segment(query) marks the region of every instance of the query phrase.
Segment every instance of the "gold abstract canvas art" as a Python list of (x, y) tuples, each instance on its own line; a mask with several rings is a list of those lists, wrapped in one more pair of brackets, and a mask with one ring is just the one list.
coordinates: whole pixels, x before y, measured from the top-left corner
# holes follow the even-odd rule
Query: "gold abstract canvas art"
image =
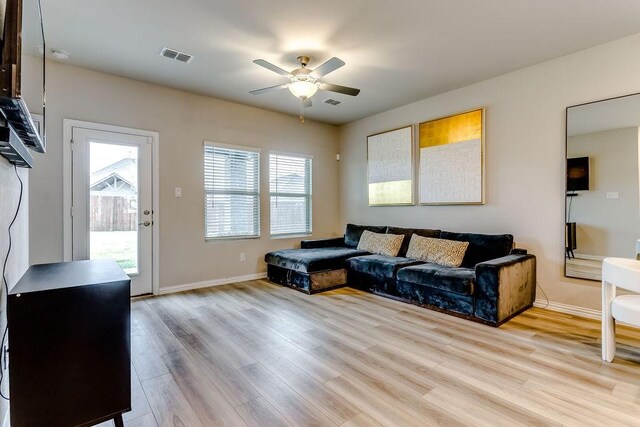
[(368, 200), (370, 206), (405, 205), (413, 204), (413, 135), (412, 126), (372, 135), (367, 138), (368, 180)]
[(484, 204), (484, 172), (483, 168), (484, 146), (484, 109), (472, 111), (419, 124), (419, 200), (421, 204)]

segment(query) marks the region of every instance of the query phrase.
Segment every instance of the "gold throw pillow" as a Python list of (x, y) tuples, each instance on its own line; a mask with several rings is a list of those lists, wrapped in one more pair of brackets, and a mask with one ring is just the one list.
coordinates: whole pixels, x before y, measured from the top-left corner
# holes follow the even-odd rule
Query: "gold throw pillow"
[(465, 254), (469, 244), (468, 242), (463, 242), (443, 239), (423, 237), (413, 233), (410, 241), (406, 257), (450, 267), (459, 267), (462, 263)]
[(377, 233), (365, 230), (362, 234), (358, 244), (357, 249), (367, 251), (372, 253), (394, 257), (398, 254), (404, 238), (404, 235), (400, 235)]

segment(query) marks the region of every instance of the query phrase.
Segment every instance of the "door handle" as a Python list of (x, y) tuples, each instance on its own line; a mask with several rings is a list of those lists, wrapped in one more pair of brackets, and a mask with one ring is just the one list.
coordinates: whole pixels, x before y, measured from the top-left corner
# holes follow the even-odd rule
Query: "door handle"
[(142, 222), (144, 223), (140, 223), (137, 225), (142, 225), (146, 227), (147, 227), (151, 225), (151, 222), (147, 220), (147, 221)]

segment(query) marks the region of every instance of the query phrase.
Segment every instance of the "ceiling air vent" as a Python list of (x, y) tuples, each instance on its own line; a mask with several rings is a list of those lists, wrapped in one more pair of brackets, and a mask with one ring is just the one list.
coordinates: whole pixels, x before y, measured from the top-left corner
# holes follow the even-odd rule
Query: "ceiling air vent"
[(338, 105), (342, 102), (331, 98), (329, 98), (325, 100), (324, 103), (336, 106), (337, 105)]
[(161, 51), (161, 56), (181, 62), (185, 63), (189, 63), (193, 58), (193, 56), (186, 53), (165, 47), (163, 47)]

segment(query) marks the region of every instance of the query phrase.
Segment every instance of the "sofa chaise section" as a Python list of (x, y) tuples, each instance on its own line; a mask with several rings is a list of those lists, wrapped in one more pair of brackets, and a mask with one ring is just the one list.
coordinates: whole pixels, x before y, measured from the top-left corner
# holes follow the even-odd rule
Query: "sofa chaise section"
[(265, 261), (267, 265), (267, 276), (270, 281), (294, 288), (310, 294), (346, 286), (347, 282), (346, 260), (355, 256), (371, 255), (367, 251), (358, 250), (357, 246), (361, 236), (365, 230), (384, 233), (387, 226), (365, 226), (348, 224), (343, 237), (313, 240), (302, 240), (300, 249), (289, 249), (271, 252), (265, 255)]
[(272, 252), (265, 255), (265, 261), (267, 265), (267, 274), (269, 279), (274, 282), (299, 289), (310, 294), (346, 285), (346, 273), (345, 264), (346, 260), (355, 256), (368, 255), (368, 252), (345, 247), (315, 247), (304, 249), (289, 249)]

